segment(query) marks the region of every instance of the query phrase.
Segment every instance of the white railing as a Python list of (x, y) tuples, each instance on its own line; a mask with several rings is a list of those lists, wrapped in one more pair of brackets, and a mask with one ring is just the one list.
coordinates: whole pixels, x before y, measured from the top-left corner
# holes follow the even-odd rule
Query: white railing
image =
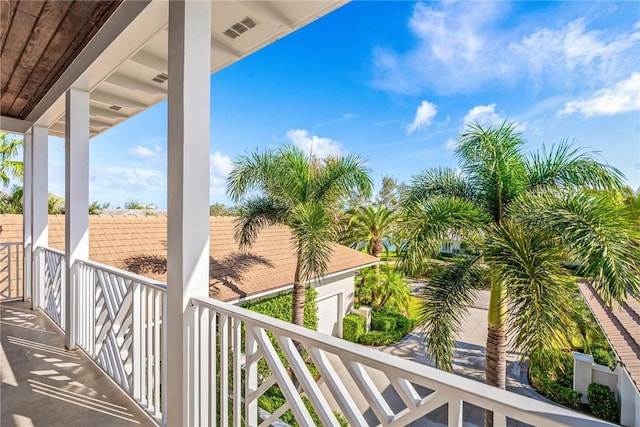
[(23, 242), (2, 242), (0, 245), (0, 301), (19, 299), (23, 297), (23, 256)]
[[(42, 270), (37, 275), (40, 281), (40, 286), (43, 286), (43, 295), (44, 301), (38, 303), (45, 312), (60, 328), (65, 329), (65, 256), (64, 252), (51, 248), (38, 247), (36, 251), (35, 261)], [(33, 295), (32, 298), (37, 298), (37, 295)]]
[(77, 277), (75, 293), (77, 312), (76, 340), (78, 345), (128, 394), (161, 423), (163, 419), (163, 409), (167, 406), (162, 400), (166, 395), (161, 393), (161, 383), (167, 383), (163, 379), (166, 373), (161, 361), (166, 350), (166, 341), (163, 335), (162, 320), (162, 313), (166, 311), (166, 285), (156, 281), (112, 267), (89, 261), (78, 261), (76, 272)]
[[(191, 370), (200, 381), (195, 384), (194, 396), (205, 397), (191, 407), (194, 425), (269, 425), (290, 409), (300, 425), (316, 425), (301, 396), (309, 399), (322, 425), (339, 426), (334, 410), (340, 412), (351, 426), (381, 425), (386, 426), (404, 426), (426, 416), (450, 426), (460, 426), (474, 409), (476, 418), (483, 421), (484, 410), (494, 411), (494, 426), (506, 426), (509, 419), (539, 426), (604, 426), (609, 424), (579, 413), (509, 392), (356, 344), (325, 335), (209, 298), (192, 298), (193, 310), (192, 339), (195, 366)], [(258, 421), (257, 400), (272, 386), (278, 386), (287, 402), (263, 421)], [(298, 352), (294, 342), (300, 343), (322, 378), (319, 383)], [(267, 377), (259, 378), (258, 371), (261, 358), (263, 366), (268, 366)], [(290, 366), (284, 367), (282, 356)]]

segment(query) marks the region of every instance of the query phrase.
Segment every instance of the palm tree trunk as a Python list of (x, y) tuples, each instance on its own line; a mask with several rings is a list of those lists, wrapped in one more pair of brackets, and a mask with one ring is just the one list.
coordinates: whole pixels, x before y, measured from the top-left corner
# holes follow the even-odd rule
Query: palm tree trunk
[[(497, 283), (493, 283), (491, 289), (491, 294), (488, 315), (488, 333), (486, 345), (486, 384), (503, 389), (506, 389), (506, 351), (507, 345), (506, 322), (506, 302), (501, 284)], [(493, 411), (486, 411), (485, 416), (485, 426), (489, 427), (493, 426)]]
[(300, 326), (304, 326), (304, 318), (305, 296), (306, 288), (300, 277), (301, 271), (301, 264), (302, 260), (299, 254), (298, 256), (294, 278), (292, 301), (292, 323)]

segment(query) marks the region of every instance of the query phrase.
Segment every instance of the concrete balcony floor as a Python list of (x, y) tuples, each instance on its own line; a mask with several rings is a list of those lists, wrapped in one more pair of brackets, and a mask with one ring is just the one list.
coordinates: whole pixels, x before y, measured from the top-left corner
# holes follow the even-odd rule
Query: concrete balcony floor
[(132, 401), (80, 350), (69, 351), (64, 348), (64, 335), (41, 311), (32, 311), (27, 303), (18, 301), (0, 303), (0, 374), (1, 388), (0, 393), (1, 427), (74, 426), (157, 426), (154, 422)]

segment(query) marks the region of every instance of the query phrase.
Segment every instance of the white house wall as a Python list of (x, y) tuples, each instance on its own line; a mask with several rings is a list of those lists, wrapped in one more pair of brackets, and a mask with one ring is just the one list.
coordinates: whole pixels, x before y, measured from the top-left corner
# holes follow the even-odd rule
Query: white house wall
[[(345, 315), (349, 313), (354, 301), (354, 280), (355, 272), (351, 271), (346, 273), (335, 275), (324, 279), (319, 283), (312, 284), (312, 286), (318, 293), (316, 301), (318, 303), (329, 298), (337, 296), (339, 303), (339, 311), (337, 320), (338, 324), (337, 333), (333, 335), (342, 336), (342, 321)], [(322, 321), (320, 321), (319, 332), (331, 334), (331, 331), (321, 329)], [(332, 315), (332, 313), (323, 313), (318, 310), (318, 317)]]

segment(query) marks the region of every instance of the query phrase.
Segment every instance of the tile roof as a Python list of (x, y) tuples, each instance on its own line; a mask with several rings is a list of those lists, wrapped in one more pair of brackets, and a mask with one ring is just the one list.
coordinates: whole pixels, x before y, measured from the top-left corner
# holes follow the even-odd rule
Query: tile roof
[(636, 388), (640, 389), (640, 302), (630, 295), (623, 305), (616, 305), (610, 310), (597, 294), (591, 285), (579, 281), (578, 286), (586, 301), (603, 330), (622, 364), (635, 384)]
[[(292, 285), (295, 267), (290, 229), (282, 226), (273, 226), (262, 231), (252, 248), (246, 252), (241, 252), (234, 237), (234, 217), (210, 217), (210, 296), (225, 301), (231, 301)], [(90, 215), (89, 220), (89, 256), (91, 260), (166, 282), (167, 216), (134, 217), (130, 216), (100, 216)], [(327, 274), (333, 274), (362, 267), (377, 262), (376, 258), (335, 243)], [(1, 230), (0, 241), (22, 241), (22, 215), (2, 215), (0, 219)], [(49, 216), (49, 247), (64, 250), (64, 216)]]

